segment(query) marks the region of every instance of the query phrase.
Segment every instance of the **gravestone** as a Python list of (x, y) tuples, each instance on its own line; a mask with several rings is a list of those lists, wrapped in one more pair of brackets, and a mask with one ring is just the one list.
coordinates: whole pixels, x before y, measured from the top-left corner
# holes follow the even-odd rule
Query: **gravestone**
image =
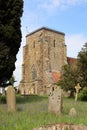
[(8, 111), (16, 111), (16, 96), (14, 87), (11, 85), (10, 85), (7, 90), (6, 92), (7, 100), (7, 105)]
[(77, 114), (76, 109), (75, 108), (71, 108), (69, 112), (69, 116), (71, 117), (75, 117)]
[(75, 86), (76, 91), (75, 100), (76, 102), (77, 100), (77, 99), (79, 91), (81, 88), (78, 82), (77, 86)]
[(49, 95), (48, 109), (51, 113), (52, 112), (58, 115), (61, 114), (62, 110), (62, 91), (60, 87), (56, 85), (54, 85), (51, 90), (51, 91)]

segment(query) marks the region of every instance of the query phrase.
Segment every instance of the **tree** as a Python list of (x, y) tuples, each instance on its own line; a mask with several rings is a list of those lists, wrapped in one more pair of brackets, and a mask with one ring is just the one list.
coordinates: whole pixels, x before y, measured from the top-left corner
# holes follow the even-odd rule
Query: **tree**
[(75, 91), (75, 87), (77, 83), (79, 83), (81, 87), (82, 90), (84, 87), (87, 87), (87, 43), (85, 43), (85, 44), (80, 52), (78, 53), (77, 62), (75, 66), (73, 64), (71, 65), (65, 65), (63, 68), (63, 73), (61, 77), (61, 79), (58, 83), (58, 85), (60, 85), (62, 89), (64, 89), (66, 91), (70, 90), (71, 91), (71, 95), (72, 97)]
[(16, 56), (20, 47), (21, 39), (22, 35), (21, 34), (21, 18), (23, 11), (23, 0), (0, 0), (0, 85), (4, 86), (2, 85), (7, 82), (12, 76), (13, 72), (15, 68), (15, 66)]
[(77, 60), (78, 58), (78, 63), (77, 61), (78, 65), (77, 63), (78, 67), (78, 68), (80, 72), (80, 82), (82, 87), (87, 87), (87, 43), (85, 43), (83, 47), (79, 53), (78, 56)]
[(78, 82), (79, 78), (78, 74), (79, 76), (79, 72), (76, 65), (67, 65), (63, 66), (63, 73), (61, 77), (61, 79), (58, 83), (58, 85), (60, 85), (62, 89), (66, 91), (70, 90), (71, 91), (70, 96), (74, 96), (75, 88), (75, 86)]
[(14, 86), (15, 78), (13, 75), (12, 76), (9, 81), (9, 83), (13, 86)]

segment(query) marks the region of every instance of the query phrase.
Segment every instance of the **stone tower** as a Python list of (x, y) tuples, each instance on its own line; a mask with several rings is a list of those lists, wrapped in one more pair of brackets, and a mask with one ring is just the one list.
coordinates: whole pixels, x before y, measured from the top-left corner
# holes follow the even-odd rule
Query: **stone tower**
[(38, 29), (35, 31), (31, 33), (26, 36), (26, 46), (23, 47), (23, 56), (22, 73), (22, 79), (20, 83), (19, 89), (20, 89), (22, 94), (28, 94), (30, 93), (35, 94), (39, 94), (48, 93), (50, 87), (53, 83), (57, 82), (58, 78), (58, 74), (59, 76), (61, 72), (61, 67), (65, 64), (67, 63), (66, 49), (65, 40), (65, 34), (61, 32), (51, 29), (45, 27), (41, 27), (43, 28)]

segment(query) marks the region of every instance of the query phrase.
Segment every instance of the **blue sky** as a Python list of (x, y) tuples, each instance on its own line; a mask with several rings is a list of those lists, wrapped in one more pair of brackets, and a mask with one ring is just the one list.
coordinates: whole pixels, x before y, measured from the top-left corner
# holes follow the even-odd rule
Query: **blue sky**
[(72, 57), (77, 57), (78, 53), (81, 49), (81, 48), (87, 40), (87, 0), (24, 0), (24, 9), (23, 15), (21, 21), (22, 29), (21, 27), (22, 33), (22, 41), (21, 45), (20, 50), (17, 56), (16, 69), (14, 72), (15, 79), (18, 81), (14, 84), (17, 85), (18, 85), (21, 79), (22, 72), (21, 68), (22, 60), (23, 55), (22, 54), (23, 47), (26, 43), (26, 37), (25, 39), (26, 34), (30, 33), (30, 32), (43, 26), (57, 30), (65, 33), (65, 43), (67, 46), (67, 56)]

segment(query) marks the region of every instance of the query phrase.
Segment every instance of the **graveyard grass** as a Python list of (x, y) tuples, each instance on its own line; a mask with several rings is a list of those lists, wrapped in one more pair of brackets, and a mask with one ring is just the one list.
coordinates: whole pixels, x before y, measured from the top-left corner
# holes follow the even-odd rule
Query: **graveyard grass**
[[(19, 95), (17, 95), (17, 111), (15, 112), (7, 112), (7, 107), (5, 103), (5, 97), (2, 97), (3, 101), (2, 99), (3, 103), (1, 104), (0, 105), (0, 130), (32, 130), (30, 129), (46, 125), (47, 124), (65, 123), (74, 124), (82, 124), (87, 125), (87, 102), (83, 102), (79, 101), (75, 102), (74, 99), (70, 99), (66, 98), (63, 99), (63, 110), (61, 115), (59, 116), (56, 115), (48, 112), (48, 97), (46, 96), (30, 95), (31, 96), (22, 97)], [(69, 114), (69, 110), (73, 107), (75, 108), (77, 112), (77, 116), (73, 117), (70, 117)]]

